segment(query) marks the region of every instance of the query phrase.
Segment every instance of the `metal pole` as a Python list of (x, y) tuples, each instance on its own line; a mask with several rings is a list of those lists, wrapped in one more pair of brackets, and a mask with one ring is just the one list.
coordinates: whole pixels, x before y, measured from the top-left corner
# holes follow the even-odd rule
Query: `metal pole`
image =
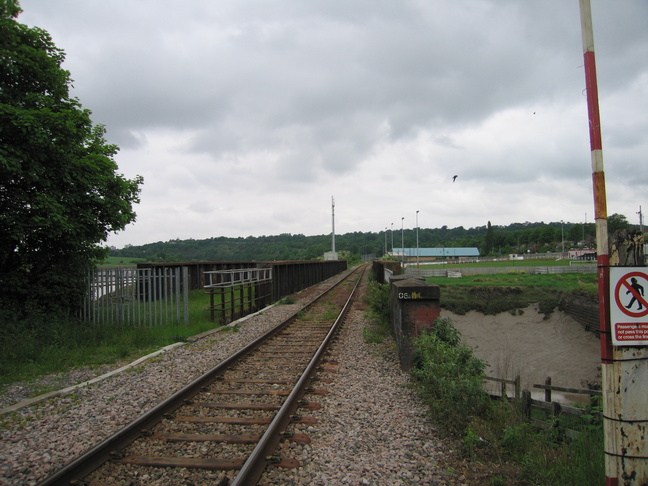
[(385, 240), (384, 249), (384, 254), (386, 255), (388, 250), (387, 243), (387, 227), (385, 227), (385, 231), (384, 236)]
[(182, 296), (184, 299), (184, 322), (187, 327), (189, 324), (189, 267), (182, 267)]
[[(590, 0), (579, 0), (580, 10), (587, 98), (592, 170), (596, 232), (598, 273), (599, 316), (602, 381), (603, 414), (607, 417), (614, 417), (613, 383), (614, 375), (614, 365), (611, 341), (609, 307), (608, 303), (609, 287), (609, 265), (606, 198), (598, 101), (598, 92), (596, 75)], [(604, 435), (606, 486), (618, 486), (618, 473), (615, 455), (619, 452), (616, 445), (614, 425), (608, 420), (604, 420)]]
[(637, 214), (639, 215), (639, 221), (640, 231), (643, 235), (643, 217), (641, 205), (639, 206), (639, 210)]
[(404, 235), (404, 218), (403, 216), (401, 220), (402, 222), (402, 226), (401, 230), (402, 240), (401, 249), (402, 253), (402, 257), (403, 267), (405, 263)]
[(590, 0), (579, 0), (580, 7), (586, 83), (595, 211), (597, 246), (600, 327), (602, 374), (602, 387), (606, 486), (618, 486), (622, 478), (624, 486), (648, 484), (648, 450), (645, 439), (646, 412), (645, 403), (645, 382), (647, 357), (646, 346), (621, 347), (612, 345), (610, 309), (610, 263), (608, 245), (607, 216), (605, 181), (603, 166), (602, 145)]
[(419, 259), (419, 231), (418, 218), (419, 210), (417, 210), (416, 213), (416, 235), (417, 255), (417, 271), (419, 268), (419, 264), (420, 266)]
[(392, 255), (394, 251), (394, 245), (393, 228), (393, 223), (391, 223), (391, 239)]
[(332, 253), (335, 253), (336, 249), (335, 248), (335, 203), (333, 195), (332, 198)]

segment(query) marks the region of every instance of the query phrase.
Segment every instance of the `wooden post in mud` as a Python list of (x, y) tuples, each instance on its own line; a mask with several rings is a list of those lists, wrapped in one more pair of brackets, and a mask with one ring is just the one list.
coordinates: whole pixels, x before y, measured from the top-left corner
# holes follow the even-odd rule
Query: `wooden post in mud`
[(551, 377), (547, 377), (545, 380), (545, 384), (547, 388), (545, 388), (545, 399), (544, 397), (545, 402), (549, 402), (549, 404), (552, 400), (551, 393), (551, 388), (548, 388), (551, 386), (552, 382), (552, 381)]

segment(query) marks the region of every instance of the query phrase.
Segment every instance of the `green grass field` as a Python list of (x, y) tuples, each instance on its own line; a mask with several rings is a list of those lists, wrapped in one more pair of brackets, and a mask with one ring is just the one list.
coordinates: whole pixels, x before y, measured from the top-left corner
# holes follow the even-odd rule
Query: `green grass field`
[(145, 263), (147, 259), (143, 258), (119, 257), (109, 256), (102, 262), (97, 265), (103, 267), (107, 266), (111, 267), (122, 266), (135, 266), (139, 263)]
[(504, 260), (477, 262), (429, 264), (421, 264), (420, 269), (455, 268), (488, 267), (524, 267), (537, 266), (541, 267), (562, 266), (592, 264), (596, 264), (596, 262), (577, 262), (566, 259), (544, 260)]
[(500, 274), (470, 276), (458, 278), (438, 277), (426, 277), (426, 281), (440, 286), (441, 293), (441, 306), (457, 314), (462, 315), (472, 310), (492, 315), (502, 312), (518, 312), (532, 304), (539, 304), (541, 313), (548, 315), (558, 306), (562, 298), (571, 293), (584, 293), (594, 298), (597, 293), (597, 274), (556, 274), (542, 275), (518, 273), (504, 273)]

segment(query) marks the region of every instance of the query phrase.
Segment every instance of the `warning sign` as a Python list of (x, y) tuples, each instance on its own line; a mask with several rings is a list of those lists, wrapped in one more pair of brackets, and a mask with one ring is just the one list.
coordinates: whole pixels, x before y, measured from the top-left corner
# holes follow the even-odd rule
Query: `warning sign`
[(610, 272), (610, 299), (611, 305), (610, 312), (613, 344), (619, 346), (644, 345), (648, 344), (648, 302), (647, 298), (648, 284), (648, 269), (644, 267), (635, 268), (619, 267), (611, 267)]
[(633, 342), (638, 340), (648, 342), (648, 324), (644, 323), (639, 323), (635, 324), (629, 323), (615, 323), (615, 333), (616, 341), (622, 341)]

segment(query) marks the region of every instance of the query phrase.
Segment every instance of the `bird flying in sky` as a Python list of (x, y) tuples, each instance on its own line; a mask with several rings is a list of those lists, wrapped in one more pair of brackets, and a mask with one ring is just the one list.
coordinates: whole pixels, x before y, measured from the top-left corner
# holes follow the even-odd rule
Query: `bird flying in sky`
[(458, 176), (459, 175), (454, 175), (452, 178), (452, 182), (454, 183)]

